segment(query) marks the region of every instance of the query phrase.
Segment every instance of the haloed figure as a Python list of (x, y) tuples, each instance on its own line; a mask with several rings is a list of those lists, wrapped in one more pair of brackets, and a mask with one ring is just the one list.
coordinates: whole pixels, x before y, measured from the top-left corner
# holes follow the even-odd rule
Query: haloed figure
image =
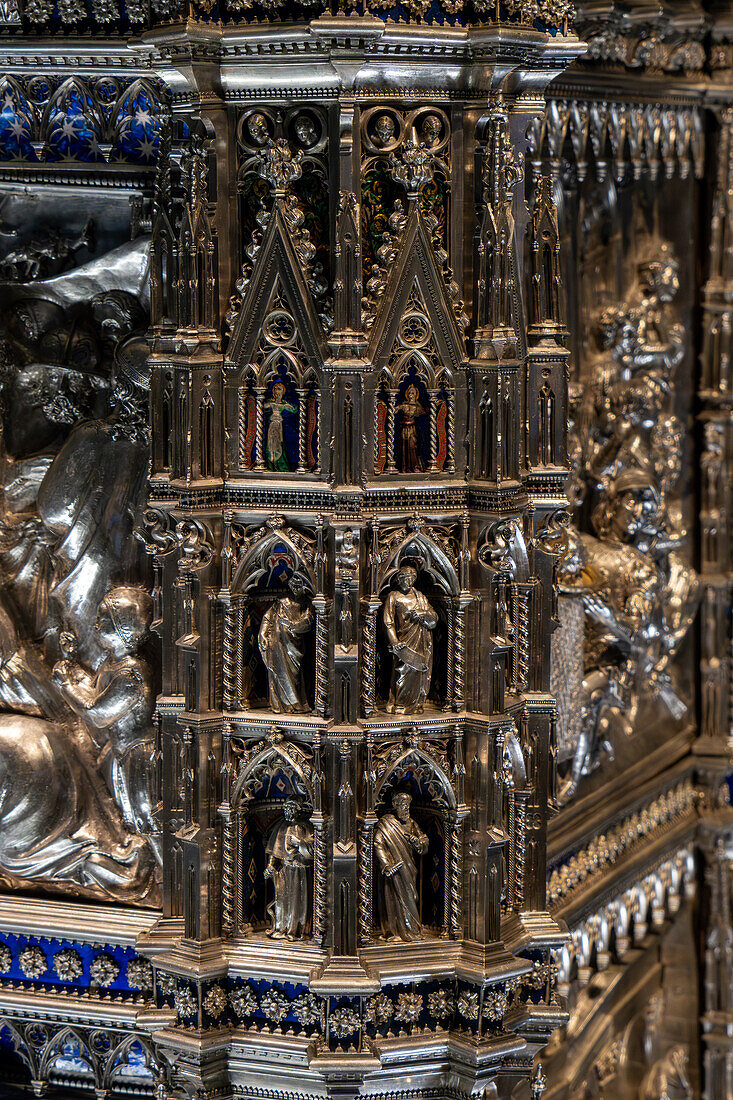
[(390, 592), (384, 602), (383, 621), (390, 650), (394, 656), (388, 711), (394, 713), (421, 712), (430, 687), (433, 659), (433, 633), (438, 621), (436, 612), (423, 593), (415, 588), (417, 570), (411, 566), (402, 566), (397, 576), (397, 589)]
[(309, 897), (308, 878), (309, 868), (313, 861), (313, 838), (311, 830), (300, 818), (301, 814), (300, 804), (295, 799), (288, 799), (284, 805), (284, 818), (271, 832), (267, 845), (268, 862), (265, 871), (266, 877), (272, 878), (275, 895), (267, 910), (272, 924), (267, 934), (273, 938), (291, 940), (307, 935), (309, 924)]
[(382, 922), (385, 935), (391, 934), (407, 941), (419, 938), (422, 931), (419, 917), (417, 885), (419, 858), (428, 850), (428, 839), (410, 815), (411, 795), (406, 792), (396, 792), (392, 798), (392, 811), (383, 815), (376, 826), (374, 836), (374, 848), (383, 876), (383, 903)]

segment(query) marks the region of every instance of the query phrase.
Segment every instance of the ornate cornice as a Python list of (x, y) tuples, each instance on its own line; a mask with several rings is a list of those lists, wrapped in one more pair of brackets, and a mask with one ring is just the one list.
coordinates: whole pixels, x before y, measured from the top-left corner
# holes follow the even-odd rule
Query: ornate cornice
[(551, 870), (548, 882), (548, 905), (553, 911), (569, 904), (576, 893), (587, 889), (595, 879), (605, 875), (621, 860), (648, 846), (683, 820), (689, 820), (691, 827), (695, 819), (696, 792), (691, 779), (686, 779), (625, 818), (606, 833), (594, 839), (563, 863)]

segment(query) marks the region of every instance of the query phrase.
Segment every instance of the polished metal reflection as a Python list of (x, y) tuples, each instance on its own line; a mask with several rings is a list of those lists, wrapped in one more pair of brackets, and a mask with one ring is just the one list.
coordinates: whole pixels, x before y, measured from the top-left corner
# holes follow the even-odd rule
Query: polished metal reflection
[(267, 909), (271, 924), (267, 934), (272, 938), (292, 940), (306, 936), (310, 929), (310, 871), (313, 861), (313, 833), (302, 817), (301, 805), (295, 800), (287, 800), (283, 808), (284, 819), (274, 827), (267, 844), (268, 861), (264, 875), (272, 879), (274, 887), (274, 900)]
[(674, 491), (681, 471), (682, 427), (672, 410), (676, 370), (681, 360), (687, 334), (675, 315), (673, 303), (679, 289), (678, 264), (666, 242), (649, 242), (649, 253), (637, 266), (636, 279), (623, 303), (605, 309), (596, 321), (600, 357), (591, 384), (577, 393), (570, 450), (573, 457), (571, 489), (578, 514), (589, 516), (591, 531), (566, 530), (565, 549), (558, 569), (560, 629), (553, 642), (553, 685), (560, 701), (561, 755), (566, 772), (557, 789), (560, 803), (575, 797), (581, 779), (599, 767), (604, 756), (613, 758), (616, 741), (633, 735), (643, 723), (668, 718), (680, 724), (690, 708), (675, 675), (674, 660), (692, 624), (699, 600), (699, 580), (683, 551), (687, 540)]
[[(118, 285), (127, 283), (127, 258), (122, 265), (123, 280), (113, 278), (119, 266), (114, 255), (48, 281), (36, 280), (25, 297), (13, 286), (13, 305), (3, 316), (3, 513), (0, 534), (0, 620), (4, 629), (0, 676), (0, 837), (0, 871), (18, 885), (42, 884), (75, 894), (154, 905), (159, 901), (161, 854), (153, 788), (153, 676), (148, 660), (140, 655), (153, 615), (149, 592), (128, 582), (139, 568), (132, 531), (144, 498), (147, 461), (145, 311), (139, 299)], [(144, 258), (144, 247), (137, 243), (122, 253)]]
[(416, 589), (417, 569), (403, 564), (396, 577), (397, 588), (389, 592), (385, 600), (382, 617), (389, 647), (394, 657), (394, 663), (387, 712), (402, 714), (413, 712), (421, 714), (430, 687), (433, 661), (433, 642), (431, 633), (437, 625), (437, 615), (424, 594)]
[(269, 701), (273, 712), (305, 712), (310, 709), (306, 695), (303, 671), (304, 637), (312, 628), (314, 617), (308, 600), (306, 583), (297, 573), (289, 579), (290, 595), (278, 599), (263, 615), (258, 637), (260, 650), (267, 671), (269, 690)]
[(383, 877), (383, 897), (382, 926), (386, 936), (393, 936), (406, 941), (418, 939), (422, 931), (419, 916), (417, 889), (419, 860), (428, 849), (428, 839), (410, 815), (411, 796), (406, 792), (397, 791), (392, 798), (392, 811), (384, 813), (377, 823), (374, 835), (374, 848)]

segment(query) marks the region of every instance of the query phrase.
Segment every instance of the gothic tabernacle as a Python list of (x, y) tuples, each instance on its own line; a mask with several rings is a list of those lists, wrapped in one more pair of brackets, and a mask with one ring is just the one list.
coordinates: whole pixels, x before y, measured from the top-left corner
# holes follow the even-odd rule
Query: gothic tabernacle
[(0, 1085), (14, 1095), (190, 1100), (731, 1100), (733, 1092), (731, 487), (733, 483), (733, 12), (723, 0), (573, 4), (562, 0), (0, 0)]

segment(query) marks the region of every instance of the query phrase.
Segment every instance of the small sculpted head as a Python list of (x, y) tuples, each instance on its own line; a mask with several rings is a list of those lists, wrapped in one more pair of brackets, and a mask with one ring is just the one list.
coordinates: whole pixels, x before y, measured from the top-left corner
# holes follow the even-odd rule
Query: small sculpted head
[(265, 116), (259, 112), (254, 112), (247, 121), (247, 129), (252, 142), (257, 145), (264, 145), (267, 141), (269, 137), (269, 132)]
[(375, 124), (374, 131), (377, 139), (380, 145), (385, 146), (389, 144), (394, 138), (396, 129), (394, 121), (388, 113), (380, 115)]
[(288, 588), (291, 594), (297, 599), (303, 599), (307, 594), (307, 586), (302, 576), (297, 573), (293, 573), (289, 579), (288, 584)]
[(295, 799), (289, 798), (284, 802), (283, 812), (286, 823), (293, 823), (299, 820), (301, 813), (301, 808), (300, 803)]
[(412, 590), (417, 579), (417, 572), (414, 567), (410, 566), (401, 567), (397, 576), (397, 584), (399, 589), (405, 594)]
[(309, 147), (316, 143), (317, 137), (316, 130), (312, 120), (305, 115), (297, 120), (295, 127), (295, 133), (298, 140), (304, 146)]
[(403, 822), (409, 821), (410, 815), (410, 808), (412, 799), (409, 793), (400, 791), (393, 795), (392, 802), (392, 807), (396, 817)]
[(420, 135), (423, 142), (428, 148), (432, 148), (439, 144), (442, 134), (443, 126), (438, 116), (430, 114), (423, 121)]
[(98, 641), (102, 647), (115, 657), (122, 657), (135, 653), (148, 632), (152, 618), (152, 600), (148, 592), (136, 587), (128, 586), (117, 586), (109, 591), (101, 602), (95, 624)]

